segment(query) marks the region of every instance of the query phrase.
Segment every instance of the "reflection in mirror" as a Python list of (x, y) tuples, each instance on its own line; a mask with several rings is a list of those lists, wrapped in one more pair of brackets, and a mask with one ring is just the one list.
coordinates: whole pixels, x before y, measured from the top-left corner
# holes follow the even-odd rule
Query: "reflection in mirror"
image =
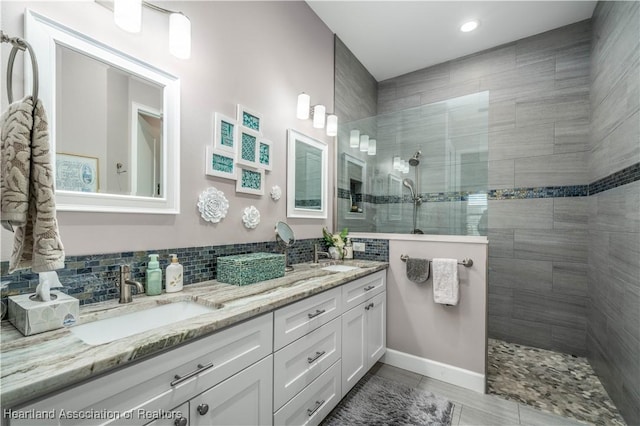
[(327, 169), (328, 147), (325, 143), (304, 135), (294, 130), (290, 129), (288, 133), (287, 180), (287, 217), (327, 218)]
[(289, 264), (288, 255), (288, 250), (295, 242), (295, 236), (290, 226), (284, 222), (278, 221), (275, 226), (276, 239), (278, 243), (283, 249), (285, 257), (285, 272), (293, 271), (295, 269)]
[[(56, 153), (56, 203), (58, 210), (179, 214), (179, 81), (176, 77), (28, 9), (25, 13), (25, 36), (34, 48), (41, 69), (40, 94), (50, 120), (50, 142), (52, 151)], [(25, 70), (26, 89), (30, 89), (30, 72)]]
[(349, 192), (349, 205), (345, 213), (345, 217), (349, 219), (364, 219), (365, 215), (365, 211), (366, 177), (366, 164), (364, 161), (345, 153), (344, 155), (344, 175), (347, 180), (347, 185)]

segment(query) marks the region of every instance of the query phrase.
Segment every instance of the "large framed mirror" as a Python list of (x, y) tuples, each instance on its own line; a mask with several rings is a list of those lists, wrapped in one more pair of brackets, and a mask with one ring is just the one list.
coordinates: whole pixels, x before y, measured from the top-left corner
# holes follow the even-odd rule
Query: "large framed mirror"
[[(179, 214), (180, 82), (177, 77), (104, 44), (33, 11), (27, 10), (25, 14), (25, 37), (34, 49), (39, 64), (40, 96), (48, 115), (51, 151), (55, 154), (54, 166), (56, 177), (56, 206), (58, 210), (70, 211), (119, 212), (169, 214)], [(28, 61), (25, 67), (25, 93), (30, 93), (32, 84), (31, 67)]]
[(287, 217), (292, 218), (310, 218), (327, 219), (327, 211), (328, 147), (326, 143), (312, 138), (289, 128), (287, 138)]

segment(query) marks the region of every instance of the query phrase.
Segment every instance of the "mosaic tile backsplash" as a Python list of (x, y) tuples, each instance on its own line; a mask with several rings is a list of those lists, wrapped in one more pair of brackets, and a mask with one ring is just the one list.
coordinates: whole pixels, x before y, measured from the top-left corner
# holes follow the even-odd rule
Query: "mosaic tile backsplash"
[[(130, 264), (133, 279), (144, 283), (148, 254), (158, 253), (164, 281), (164, 272), (170, 260), (169, 254), (176, 253), (180, 262), (184, 268), (184, 285), (215, 279), (217, 275), (217, 257), (261, 252), (272, 253), (283, 253), (275, 241), (263, 242), (155, 250), (66, 257), (65, 268), (57, 271), (63, 286), (60, 290), (79, 299), (81, 305), (105, 301), (119, 297), (119, 290), (116, 286), (119, 264)], [(26, 269), (8, 275), (8, 262), (0, 262), (0, 280), (8, 285), (1, 293), (2, 301), (6, 304), (6, 296), (35, 292), (38, 281), (38, 274)], [(298, 240), (289, 250), (289, 262), (293, 264), (313, 261), (313, 244), (318, 244), (323, 251), (328, 250), (323, 238)], [(354, 258), (364, 260), (389, 261), (389, 244), (387, 240), (369, 239), (353, 239), (354, 242), (366, 242), (366, 252), (354, 252)]]

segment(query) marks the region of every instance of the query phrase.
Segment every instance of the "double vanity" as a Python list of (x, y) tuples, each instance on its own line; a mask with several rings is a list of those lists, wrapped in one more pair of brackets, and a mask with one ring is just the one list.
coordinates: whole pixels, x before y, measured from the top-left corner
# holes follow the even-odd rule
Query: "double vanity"
[(182, 292), (153, 297), (137, 296), (131, 304), (118, 304), (116, 300), (82, 307), (79, 325), (23, 338), (6, 320), (2, 324), (2, 404), (4, 411), (3, 424), (15, 425), (30, 424), (188, 425), (237, 424), (318, 424), (385, 353), (386, 344), (386, 263), (369, 261), (346, 261), (338, 265), (301, 264), (283, 277), (246, 286), (236, 286), (210, 281), (187, 286)]

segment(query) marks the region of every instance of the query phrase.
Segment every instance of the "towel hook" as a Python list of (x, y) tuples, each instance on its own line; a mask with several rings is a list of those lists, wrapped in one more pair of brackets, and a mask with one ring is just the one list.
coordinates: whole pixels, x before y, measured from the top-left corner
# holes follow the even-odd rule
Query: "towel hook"
[(9, 104), (13, 103), (12, 74), (16, 55), (19, 50), (24, 52), (26, 49), (30, 56), (32, 66), (33, 82), (33, 95), (32, 93), (34, 107), (38, 98), (38, 84), (39, 80), (37, 60), (34, 52), (30, 44), (23, 39), (18, 37), (10, 37), (0, 30), (0, 42), (5, 43), (10, 43), (13, 47), (10, 53), (8, 62), (7, 73), (7, 93)]

